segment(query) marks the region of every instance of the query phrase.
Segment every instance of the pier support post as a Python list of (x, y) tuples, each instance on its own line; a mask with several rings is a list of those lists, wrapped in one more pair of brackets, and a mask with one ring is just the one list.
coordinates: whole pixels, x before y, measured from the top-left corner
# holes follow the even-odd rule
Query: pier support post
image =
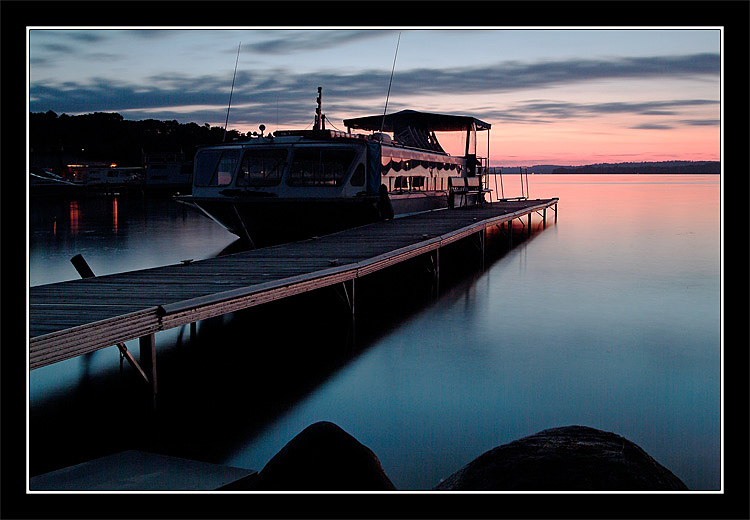
[(343, 280), (340, 285), (340, 290), (338, 289), (339, 285), (334, 286), (335, 292), (339, 296), (350, 311), (353, 322), (356, 310), (355, 305), (355, 277), (350, 280)]
[(554, 207), (555, 215), (554, 222), (557, 223), (558, 216), (557, 214), (558, 208), (558, 204), (555, 204)]
[(512, 238), (513, 240), (513, 221), (512, 219), (507, 221), (508, 229), (508, 244), (509, 248), (511, 248), (513, 243)]
[(149, 376), (153, 398), (153, 402), (154, 410), (156, 407), (157, 383), (156, 361), (155, 340), (155, 333), (150, 334), (139, 338), (140, 360), (140, 364)]
[(435, 279), (436, 295), (439, 295), (440, 283), (440, 248), (435, 249)]
[(530, 238), (531, 234), (531, 225), (532, 219), (532, 215), (531, 211), (528, 215), (528, 235)]
[(440, 248), (436, 248), (433, 252), (429, 254), (429, 259), (430, 265), (428, 266), (428, 270), (432, 275), (432, 289), (434, 292), (435, 296), (439, 296), (440, 269), (439, 253)]
[(543, 216), (542, 214), (543, 222), (543, 228), (546, 229), (546, 215), (547, 209), (546, 206), (543, 210)]
[[(147, 375), (129, 351), (124, 343), (121, 342), (116, 345), (120, 352), (120, 370), (122, 373), (123, 360), (127, 360), (132, 367), (137, 370), (143, 379), (148, 383), (150, 382)], [(81, 277), (82, 278), (95, 278), (93, 271), (87, 263), (81, 254), (77, 254), (70, 260)]]
[(481, 267), (483, 271), (485, 268), (485, 257), (486, 243), (487, 229), (483, 228), (479, 233), (480, 244), (481, 252)]

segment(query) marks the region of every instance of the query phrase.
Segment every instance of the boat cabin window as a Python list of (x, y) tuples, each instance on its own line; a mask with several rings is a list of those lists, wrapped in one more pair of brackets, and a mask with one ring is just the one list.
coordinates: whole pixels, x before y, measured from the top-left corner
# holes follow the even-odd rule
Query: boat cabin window
[(276, 149), (254, 149), (246, 150), (240, 166), (237, 182), (237, 186), (275, 186), (280, 182), (287, 159), (288, 149), (274, 148)]
[(364, 164), (360, 163), (357, 167), (351, 178), (350, 183), (353, 186), (364, 186), (365, 180), (365, 169)]
[(195, 184), (198, 186), (224, 186), (230, 184), (239, 159), (239, 150), (206, 150), (198, 153), (196, 157), (195, 168)]
[(301, 147), (295, 149), (288, 181), (289, 186), (341, 186), (357, 151), (351, 149), (343, 149), (305, 148)]

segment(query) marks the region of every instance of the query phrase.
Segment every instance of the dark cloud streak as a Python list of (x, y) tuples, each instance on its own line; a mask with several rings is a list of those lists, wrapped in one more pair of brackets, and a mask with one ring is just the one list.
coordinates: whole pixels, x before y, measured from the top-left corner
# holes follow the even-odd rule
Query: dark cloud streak
[[(336, 47), (350, 42), (381, 37), (397, 31), (377, 30), (313, 30), (301, 32), (278, 31), (278, 36), (260, 42), (244, 45), (246, 49), (260, 53), (278, 55), (287, 54), (302, 51), (319, 50)], [(274, 30), (270, 35), (276, 35)]]
[[(683, 56), (664, 56), (602, 60), (574, 60), (530, 64), (506, 62), (485, 67), (407, 70), (395, 73), (390, 108), (397, 109), (399, 96), (411, 97), (435, 94), (476, 94), (506, 92), (598, 80), (620, 81), (635, 78), (659, 78), (664, 80), (695, 75), (719, 77), (720, 63), (719, 54), (698, 54)], [(159, 110), (169, 107), (179, 108), (188, 105), (226, 106), (231, 80), (212, 76), (191, 76), (184, 74), (153, 76), (149, 86), (119, 85), (100, 78), (91, 85), (33, 85), (31, 89), (31, 110), (35, 112), (51, 110), (60, 113), (71, 113), (133, 110), (155, 118), (193, 120), (202, 118), (214, 121), (222, 118), (223, 107), (201, 113), (179, 114)], [(277, 106), (280, 119), (286, 121), (307, 120), (314, 109), (312, 105), (318, 87), (322, 85), (329, 115), (331, 106), (349, 115), (362, 113), (362, 99), (384, 99), (390, 71), (368, 70), (347, 74), (333, 71), (310, 74), (294, 74), (282, 69), (268, 71), (238, 71), (232, 105), (253, 102), (252, 120), (275, 121)], [(549, 122), (555, 119), (622, 113), (649, 115), (668, 115), (683, 107), (719, 103), (711, 100), (682, 100), (633, 103), (609, 103), (585, 104), (533, 100), (525, 104), (485, 115), (503, 121)], [(333, 31), (335, 38), (362, 38), (381, 31), (349, 31), (337, 36), (340, 31)], [(303, 44), (305, 39), (286, 43), (288, 50)], [(368, 115), (381, 108), (372, 106), (361, 115)]]

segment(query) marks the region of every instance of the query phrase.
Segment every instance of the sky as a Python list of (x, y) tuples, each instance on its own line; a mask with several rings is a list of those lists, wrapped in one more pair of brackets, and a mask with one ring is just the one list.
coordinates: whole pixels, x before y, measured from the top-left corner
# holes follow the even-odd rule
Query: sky
[[(267, 130), (309, 128), (314, 120), (318, 87), (322, 87), (322, 104), (329, 128), (345, 130), (342, 119), (383, 114), (387, 97), (387, 113), (408, 109), (472, 116), (492, 124), (488, 143), (486, 131), (479, 135), (478, 155), (491, 157), (491, 166), (576, 165), (611, 162), (687, 160), (721, 160), (721, 30), (717, 28), (614, 29), (538, 28), (418, 28), (398, 27), (378, 29), (174, 28), (54, 28), (32, 27), (28, 29), (29, 111), (74, 115), (97, 112), (118, 112), (126, 119), (173, 120), (224, 127), (231, 93), (228, 127), (246, 133), (264, 124)], [(442, 142), (449, 151), (457, 151), (458, 140)]]

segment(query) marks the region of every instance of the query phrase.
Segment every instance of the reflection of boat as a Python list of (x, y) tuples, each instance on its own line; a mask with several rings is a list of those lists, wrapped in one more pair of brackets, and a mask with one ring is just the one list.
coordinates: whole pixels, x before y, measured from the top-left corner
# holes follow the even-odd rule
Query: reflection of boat
[[(319, 99), (313, 130), (279, 131), (266, 135), (261, 134), (246, 140), (201, 147), (195, 156), (192, 195), (175, 197), (177, 201), (190, 205), (237, 235), (258, 245), (318, 235), (404, 214), (447, 207), (452, 200), (451, 179), (480, 176), (482, 161), (476, 157), (476, 131), (490, 130), (490, 124), (471, 117), (419, 112), (408, 110), (384, 116), (373, 116), (344, 120), (349, 132), (326, 130)], [(461, 132), (466, 134), (465, 155), (450, 156), (437, 141), (436, 132)], [(483, 200), (481, 190), (455, 195), (462, 199), (455, 205)], [(350, 133), (354, 130), (372, 131), (369, 135)]]

